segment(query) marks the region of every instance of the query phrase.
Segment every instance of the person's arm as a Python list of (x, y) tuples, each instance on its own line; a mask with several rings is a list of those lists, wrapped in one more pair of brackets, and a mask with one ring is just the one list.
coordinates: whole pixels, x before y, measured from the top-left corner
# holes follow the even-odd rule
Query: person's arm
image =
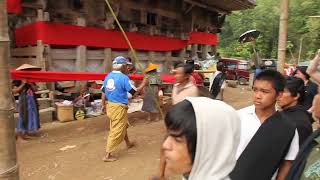
[(279, 169), (276, 180), (285, 180), (285, 179), (288, 174), (289, 170), (291, 167), (292, 163), (295, 159), (299, 151), (299, 137), (297, 129), (296, 128), (294, 136), (291, 142), (289, 150), (284, 160), (280, 166)]
[(221, 89), (220, 92), (220, 97), (221, 95), (220, 100), (223, 101), (224, 101), (224, 89)]
[(290, 169), (292, 165), (292, 162), (294, 161), (291, 161), (285, 160), (281, 165), (278, 172), (277, 179), (278, 180), (285, 180), (286, 176), (287, 176)]
[(102, 107), (102, 112), (105, 113), (106, 113), (106, 99), (105, 90), (103, 86), (101, 95)]
[(16, 94), (21, 92), (26, 84), (26, 82), (27, 81), (23, 80), (20, 86), (16, 87), (18, 86), (13, 86), (12, 91), (13, 94)]
[(126, 89), (130, 94), (134, 96), (135, 95), (139, 94), (147, 84), (148, 81), (147, 78), (144, 78), (142, 82), (141, 83), (137, 89), (134, 85), (133, 86), (130, 82), (129, 77), (127, 81), (126, 79), (126, 86), (125, 84)]
[(226, 87), (226, 81), (224, 81), (221, 87), (220, 92), (220, 100), (223, 101), (224, 101), (224, 90)]
[(319, 49), (316, 54), (315, 58), (311, 61), (307, 69), (307, 73), (316, 81), (319, 83), (320, 83), (320, 73), (317, 72), (317, 68), (320, 62), (320, 49)]

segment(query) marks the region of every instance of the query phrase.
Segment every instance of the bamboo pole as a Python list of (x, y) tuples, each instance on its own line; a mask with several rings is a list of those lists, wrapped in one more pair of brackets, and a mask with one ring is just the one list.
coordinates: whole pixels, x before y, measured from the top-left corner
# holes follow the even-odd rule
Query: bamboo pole
[(18, 169), (16, 151), (15, 137), (14, 128), (14, 119), (13, 112), (14, 108), (12, 99), (9, 76), (9, 68), (8, 64), (9, 54), (10, 42), (8, 34), (8, 24), (6, 8), (6, 0), (0, 0), (0, 62), (0, 98), (2, 101), (0, 104), (0, 166), (0, 180), (19, 180)]
[(279, 34), (278, 51), (278, 61), (277, 70), (282, 73), (284, 73), (284, 67), (286, 56), (286, 45), (288, 30), (288, 16), (289, 0), (282, 0), (280, 14)]
[(297, 65), (299, 64), (301, 57), (302, 47), (303, 43), (302, 45), (303, 41), (303, 37), (300, 38), (299, 52), (298, 58), (296, 62), (295, 61), (295, 65), (299, 66)]

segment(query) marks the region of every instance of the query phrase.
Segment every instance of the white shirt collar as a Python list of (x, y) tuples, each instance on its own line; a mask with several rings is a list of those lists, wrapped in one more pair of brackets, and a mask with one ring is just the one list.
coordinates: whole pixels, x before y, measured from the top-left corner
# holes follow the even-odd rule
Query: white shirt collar
[(114, 70), (111, 72), (116, 73), (121, 73), (123, 72)]

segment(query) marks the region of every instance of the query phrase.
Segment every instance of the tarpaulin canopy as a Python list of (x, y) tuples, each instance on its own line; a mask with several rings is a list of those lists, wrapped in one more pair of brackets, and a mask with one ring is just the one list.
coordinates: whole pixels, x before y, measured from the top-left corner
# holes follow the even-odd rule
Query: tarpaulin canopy
[(7, 13), (9, 13), (20, 14), (22, 12), (21, 1), (22, 0), (8, 0), (6, 1), (7, 9)]
[[(65, 81), (69, 81), (74, 80), (78, 81), (87, 80), (104, 80), (104, 79), (107, 74), (108, 73), (103, 73), (81, 72), (63, 72), (41, 71), (26, 71), (12, 70), (11, 73), (11, 79), (16, 80), (26, 80), (29, 82), (48, 82)], [(172, 75), (162, 75), (162, 80), (165, 82), (171, 83), (175, 83), (175, 77)], [(130, 74), (129, 77), (132, 80), (141, 80), (143, 79), (143, 75), (141, 74)]]
[[(92, 27), (86, 27), (57, 23), (37, 22), (17, 28), (15, 33), (17, 46), (36, 45), (37, 40), (42, 40), (45, 44), (58, 45), (83, 45), (91, 47), (98, 47), (120, 49), (130, 49), (120, 31), (103, 29)], [(197, 44), (218, 45), (218, 39), (217, 35), (204, 32), (191, 32), (189, 35), (189, 40), (183, 40), (176, 38), (171, 38), (164, 36), (153, 36), (140, 33), (131, 32), (127, 32), (127, 36), (132, 44), (134, 49), (152, 51), (170, 51), (184, 49), (187, 45), (197, 43)]]

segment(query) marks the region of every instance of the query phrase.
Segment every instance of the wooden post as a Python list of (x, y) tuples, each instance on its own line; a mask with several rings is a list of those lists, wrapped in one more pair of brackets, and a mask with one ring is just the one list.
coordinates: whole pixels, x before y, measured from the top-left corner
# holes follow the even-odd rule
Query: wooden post
[(186, 58), (186, 48), (182, 48), (184, 49), (180, 50), (179, 55), (180, 59), (183, 60)]
[[(112, 70), (112, 49), (110, 48), (105, 48), (104, 51), (104, 56), (103, 67), (105, 67), (105, 72), (111, 72)], [(106, 29), (110, 29), (113, 23), (113, 21), (111, 25), (110, 23), (112, 22), (110, 20), (105, 22), (105, 27)], [(110, 18), (114, 19), (111, 17), (110, 17)]]
[(198, 56), (197, 51), (198, 53), (198, 44), (192, 44), (191, 54), (191, 58), (196, 56), (197, 57)]
[[(155, 52), (153, 51), (148, 51), (148, 58), (149, 62), (154, 62), (155, 58), (154, 55), (155, 57)], [(153, 26), (149, 26), (148, 29), (149, 35), (152, 36), (154, 35), (155, 28)]]
[[(46, 54), (45, 49), (46, 51), (44, 43), (43, 44), (42, 40), (38, 40), (37, 43), (38, 54), (37, 57), (37, 62), (36, 64), (44, 70), (49, 70), (51, 64), (49, 63), (52, 63), (48, 61), (52, 59), (49, 59), (47, 58), (48, 54)], [(49, 21), (49, 14), (48, 12), (44, 12), (42, 9), (38, 9), (37, 12), (37, 21)], [(49, 86), (51, 90), (52, 88), (52, 83), (39, 83), (39, 88), (40, 90), (47, 89)]]
[[(37, 40), (37, 51), (38, 49), (37, 58), (37, 63), (36, 61), (37, 66), (41, 67), (42, 70), (47, 70), (48, 66), (47, 60), (44, 57), (44, 49), (45, 51), (44, 45), (42, 41), (43, 40)], [(47, 87), (46, 83), (38, 83), (39, 87), (39, 90), (43, 90), (48, 88)]]
[(11, 89), (11, 85), (10, 81), (8, 61), (10, 58), (10, 41), (8, 33), (8, 24), (6, 8), (6, 0), (0, 0), (0, 18), (0, 98), (2, 101), (0, 104), (0, 167), (0, 180), (18, 180), (19, 178), (17, 161), (16, 150), (15, 134), (14, 111), (14, 106), (12, 98)]
[(148, 60), (149, 62), (153, 62), (155, 60), (154, 55), (155, 57), (155, 52), (153, 51), (148, 51)]
[(288, 30), (288, 16), (289, 0), (282, 0), (280, 14), (281, 12), (280, 17), (279, 34), (278, 53), (278, 65), (277, 70), (282, 73), (284, 73), (284, 67), (286, 56), (286, 45)]
[(50, 17), (49, 12), (44, 12), (44, 21), (50, 21)]
[(202, 45), (202, 53), (201, 57), (203, 60), (206, 59), (208, 52), (209, 45)]
[(44, 21), (44, 13), (42, 9), (38, 9), (37, 12), (37, 21)]
[(164, 73), (169, 73), (170, 71), (170, 67), (172, 66), (172, 62), (171, 58), (172, 56), (172, 52), (171, 51), (167, 51), (166, 53), (165, 51), (165, 60), (164, 64), (165, 68), (164, 69)]
[[(76, 49), (76, 71), (81, 72), (85, 72), (86, 70), (87, 61), (86, 54), (86, 46), (82, 45), (78, 45)], [(85, 26), (86, 24), (85, 19), (83, 18), (78, 18), (77, 21), (77, 25), (80, 26)], [(81, 82), (81, 84), (78, 80), (76, 83), (76, 89), (79, 90), (80, 90), (80, 84), (83, 88), (85, 86), (84, 82)]]
[(212, 55), (216, 55), (217, 51), (217, 46), (212, 46), (212, 52), (211, 50), (212, 54)]
[(112, 52), (111, 48), (105, 48), (104, 51), (104, 56), (105, 54), (103, 64), (104, 68), (105, 66), (105, 71), (108, 72), (110, 72), (112, 69)]

